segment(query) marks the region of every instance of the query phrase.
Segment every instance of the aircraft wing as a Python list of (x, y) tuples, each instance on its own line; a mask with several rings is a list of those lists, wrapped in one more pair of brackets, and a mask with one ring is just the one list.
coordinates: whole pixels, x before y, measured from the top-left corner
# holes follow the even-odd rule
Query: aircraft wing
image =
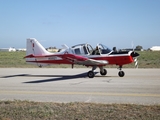
[(59, 57), (66, 60), (72, 62), (70, 63), (76, 64), (89, 66), (100, 65), (107, 65), (108, 63), (108, 61), (104, 60), (98, 60), (90, 59), (86, 57), (73, 54), (66, 53), (64, 54), (58, 54), (44, 55), (35, 55), (31, 54), (27, 56), (23, 57), (26, 58), (37, 58), (52, 57), (56, 57), (54, 56)]
[(64, 56), (62, 58), (74, 63), (75, 64), (84, 65), (88, 66), (101, 65), (107, 65), (108, 63), (108, 61), (102, 60), (98, 60), (90, 59), (86, 57), (73, 54), (64, 54)]
[(85, 65), (93, 66), (96, 65), (107, 65), (108, 63), (108, 61), (103, 60), (99, 60), (89, 59), (85, 61), (82, 63)]

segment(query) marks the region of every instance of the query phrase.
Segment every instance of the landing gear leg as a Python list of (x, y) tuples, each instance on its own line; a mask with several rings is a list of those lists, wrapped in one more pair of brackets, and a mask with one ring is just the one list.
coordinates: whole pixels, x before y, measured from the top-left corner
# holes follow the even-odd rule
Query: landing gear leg
[(120, 65), (119, 67), (119, 71), (120, 70), (118, 74), (120, 76), (118, 77), (123, 77), (125, 74), (123, 70), (122, 72), (122, 65)]
[(98, 66), (93, 66), (91, 71), (88, 72), (87, 75), (89, 78), (94, 78), (95, 74), (94, 71), (97, 67)]

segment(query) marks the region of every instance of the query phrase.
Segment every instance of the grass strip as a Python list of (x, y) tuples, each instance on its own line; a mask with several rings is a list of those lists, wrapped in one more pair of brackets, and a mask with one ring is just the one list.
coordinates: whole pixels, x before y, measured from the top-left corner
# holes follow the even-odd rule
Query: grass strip
[(81, 103), (77, 102), (71, 103), (61, 103), (43, 102), (23, 101), (17, 100), (13, 100), (15, 101), (0, 101), (0, 120), (26, 120), (30, 119), (39, 120), (47, 120), (51, 119), (58, 120), (108, 120), (106, 119), (113, 120), (159, 120), (160, 118), (160, 105), (146, 105), (126, 104), (106, 104), (86, 103)]

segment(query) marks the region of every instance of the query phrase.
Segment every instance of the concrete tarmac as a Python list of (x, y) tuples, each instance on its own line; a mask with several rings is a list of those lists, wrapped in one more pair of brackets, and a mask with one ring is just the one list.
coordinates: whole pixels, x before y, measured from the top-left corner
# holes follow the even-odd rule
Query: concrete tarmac
[(67, 68), (9, 68), (0, 68), (0, 100), (27, 100), (31, 101), (54, 102), (77, 102), (108, 103), (114, 103), (145, 104), (149, 105), (152, 104), (160, 104), (160, 69), (122, 69), (125, 73), (125, 77), (118, 77), (118, 69), (114, 68), (107, 69), (108, 74), (105, 76), (101, 76), (99, 73), (99, 69), (96, 69), (96, 76), (93, 78), (87, 78), (87, 72), (92, 68), (73, 68), (75, 69)]

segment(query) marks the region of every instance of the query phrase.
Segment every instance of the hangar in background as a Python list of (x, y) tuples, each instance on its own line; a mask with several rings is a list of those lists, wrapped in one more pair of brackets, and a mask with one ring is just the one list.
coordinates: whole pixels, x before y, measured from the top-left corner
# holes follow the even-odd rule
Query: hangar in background
[(149, 49), (152, 51), (160, 51), (160, 46), (154, 46)]

